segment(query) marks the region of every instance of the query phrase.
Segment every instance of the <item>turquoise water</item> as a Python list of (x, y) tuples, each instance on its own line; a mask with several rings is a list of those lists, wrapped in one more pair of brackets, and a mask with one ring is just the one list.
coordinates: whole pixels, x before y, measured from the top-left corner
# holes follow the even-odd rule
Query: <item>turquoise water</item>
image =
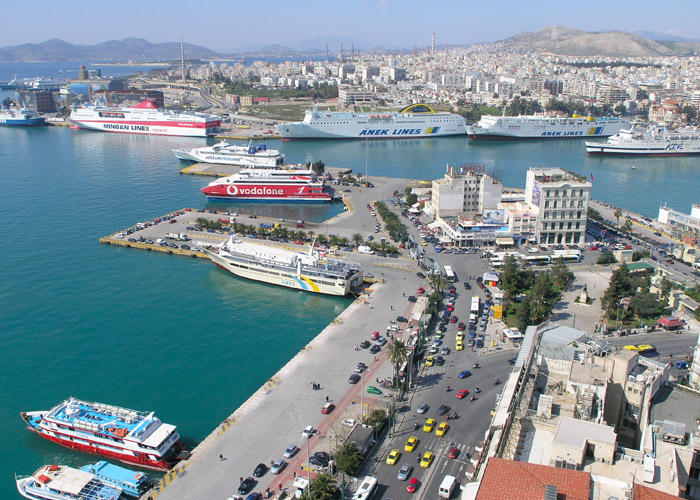
[[(209, 262), (98, 244), (98, 237), (183, 207), (206, 207), (206, 200), (198, 190), (211, 179), (177, 174), (182, 167), (169, 150), (202, 144), (202, 140), (105, 134), (49, 127), (37, 129), (0, 129), (0, 180), (2, 272), (0, 282), (0, 418), (6, 434), (0, 445), (0, 498), (17, 498), (12, 473), (31, 473), (42, 464), (55, 462), (82, 465), (94, 457), (72, 453), (24, 430), (18, 414), (22, 410), (47, 409), (69, 395), (144, 410), (154, 410), (162, 420), (178, 425), (185, 440), (191, 447), (201, 440), (349, 304), (347, 299), (323, 297), (241, 280), (222, 273)], [(499, 173), (506, 185), (523, 187), (528, 166), (561, 166), (594, 177), (593, 195), (654, 217), (661, 201), (688, 212), (700, 180), (696, 159), (587, 159), (582, 141), (468, 144), (464, 137), (407, 141), (269, 142), (269, 147), (282, 149), (290, 163), (321, 160), (330, 166), (340, 166), (374, 175), (429, 179), (442, 176), (446, 164), (483, 164)], [(338, 212), (338, 206), (268, 205), (257, 207), (258, 214), (319, 221)], [(378, 198), (388, 195), (377, 188)]]

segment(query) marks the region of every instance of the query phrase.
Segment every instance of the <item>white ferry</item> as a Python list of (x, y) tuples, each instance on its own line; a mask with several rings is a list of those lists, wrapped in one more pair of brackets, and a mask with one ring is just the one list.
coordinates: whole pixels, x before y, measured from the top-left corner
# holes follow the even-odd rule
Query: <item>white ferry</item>
[(56, 465), (44, 465), (31, 476), (15, 476), (18, 491), (23, 497), (34, 500), (118, 500), (123, 490), (117, 486), (108, 484), (90, 473), (69, 467)]
[(173, 149), (172, 151), (177, 158), (184, 161), (231, 165), (252, 168), (276, 168), (284, 165), (284, 155), (277, 150), (272, 149), (268, 150), (266, 144), (261, 144), (256, 146), (251, 143), (247, 145), (234, 145), (223, 141), (214, 145), (201, 148), (183, 149)]
[(29, 429), (45, 438), (68, 448), (94, 454), (151, 469), (166, 470), (174, 465), (183, 447), (175, 426), (163, 423), (151, 413), (141, 412), (115, 406), (82, 401), (71, 397), (48, 411), (23, 412), (21, 416)]
[(700, 131), (694, 128), (689, 128), (670, 130), (664, 126), (656, 126), (645, 128), (634, 126), (627, 130), (623, 130), (611, 137), (605, 142), (585, 142), (587, 153), (591, 155), (636, 155), (657, 156), (674, 155), (687, 155), (700, 154)]
[(622, 129), (631, 126), (628, 121), (618, 118), (610, 118), (582, 117), (578, 114), (571, 117), (550, 117), (542, 115), (501, 116), (485, 115), (476, 123), (466, 127), (469, 139), (559, 139), (604, 137), (616, 134)]
[(233, 235), (229, 240), (218, 245), (209, 247), (202, 247), (202, 249), (218, 267), (240, 277), (300, 290), (324, 294), (343, 296), (349, 294), (351, 287), (361, 286), (364, 276), (359, 265), (335, 259), (328, 258), (311, 245), (308, 252), (296, 252), (273, 246), (265, 246), (233, 239)]
[(0, 125), (11, 126), (39, 126), (44, 125), (45, 121), (44, 117), (41, 117), (35, 110), (23, 109), (16, 109), (4, 109), (0, 110)]
[(169, 111), (159, 108), (150, 100), (146, 100), (135, 106), (130, 108), (125, 107), (115, 108), (92, 105), (74, 108), (71, 112), (69, 119), (77, 128), (109, 132), (158, 135), (199, 137), (206, 137), (215, 135), (221, 132), (221, 120), (220, 116), (200, 113)]
[(276, 125), (279, 134), (284, 140), (293, 139), (398, 139), (465, 135), (466, 120), (460, 115), (435, 111), (432, 107), (425, 104), (414, 104), (396, 112), (376, 112), (370, 113), (336, 112), (318, 110), (316, 106), (311, 110), (307, 110), (303, 121)]

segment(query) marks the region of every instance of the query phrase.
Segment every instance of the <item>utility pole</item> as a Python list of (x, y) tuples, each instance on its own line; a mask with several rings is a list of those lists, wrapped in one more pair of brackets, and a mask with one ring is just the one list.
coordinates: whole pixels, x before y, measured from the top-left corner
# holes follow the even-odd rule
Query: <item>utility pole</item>
[(181, 39), (181, 81), (185, 83), (185, 68), (184, 49), (184, 41), (182, 36)]

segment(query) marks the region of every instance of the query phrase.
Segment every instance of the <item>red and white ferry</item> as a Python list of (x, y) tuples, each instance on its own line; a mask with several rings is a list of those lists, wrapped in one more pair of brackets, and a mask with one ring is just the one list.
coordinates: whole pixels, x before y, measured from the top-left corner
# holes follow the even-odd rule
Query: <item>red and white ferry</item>
[(70, 398), (48, 411), (23, 412), (21, 415), (29, 429), (50, 440), (71, 449), (98, 455), (142, 467), (166, 471), (174, 465), (183, 449), (179, 436), (174, 425), (162, 423), (153, 413), (142, 412), (105, 404), (88, 402)]
[(245, 201), (247, 200), (262, 201), (323, 202), (329, 201), (333, 198), (330, 193), (324, 190), (324, 182), (316, 177), (311, 169), (243, 169), (236, 174), (215, 180), (201, 191), (210, 199)]
[(77, 128), (110, 132), (174, 136), (205, 137), (216, 135), (221, 132), (221, 117), (214, 115), (192, 112), (167, 111), (157, 107), (152, 101), (146, 100), (131, 108), (117, 108), (97, 106), (85, 106), (72, 109), (69, 119)]

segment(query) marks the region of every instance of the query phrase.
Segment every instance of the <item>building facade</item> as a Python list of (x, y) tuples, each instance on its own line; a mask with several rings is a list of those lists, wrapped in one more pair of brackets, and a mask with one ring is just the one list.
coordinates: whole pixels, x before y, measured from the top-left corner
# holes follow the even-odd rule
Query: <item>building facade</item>
[(486, 174), (483, 165), (469, 165), (455, 166), (447, 165), (444, 178), (433, 181), (432, 188), (431, 207), (435, 215), (439, 217), (460, 215), (473, 216), (478, 213), (483, 214), (485, 210), (496, 209), (501, 199), (503, 184)]

